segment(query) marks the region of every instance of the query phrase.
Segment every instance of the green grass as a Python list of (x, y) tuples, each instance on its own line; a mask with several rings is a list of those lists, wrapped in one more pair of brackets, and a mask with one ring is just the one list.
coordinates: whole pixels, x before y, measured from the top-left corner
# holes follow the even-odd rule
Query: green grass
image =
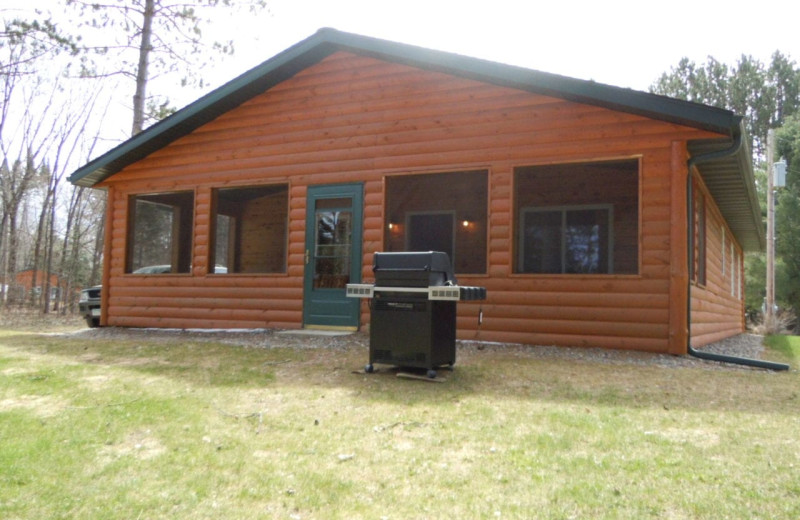
[(776, 335), (767, 337), (766, 343), (769, 347), (785, 356), (791, 362), (796, 364), (800, 359), (800, 336)]
[[(362, 345), (327, 349), (251, 348), (182, 338), (173, 342), (86, 339), (0, 331), (0, 519), (72, 518), (248, 518), (800, 518), (800, 403), (797, 371), (775, 373), (757, 370), (618, 365), (536, 358), (517, 351), (494, 349), (460, 352), (457, 368), (443, 385), (404, 380), (387, 373), (364, 375), (351, 373), (365, 363), (367, 353)], [(771, 356), (796, 363), (798, 348), (794, 338), (770, 338), (770, 344), (788, 342)]]

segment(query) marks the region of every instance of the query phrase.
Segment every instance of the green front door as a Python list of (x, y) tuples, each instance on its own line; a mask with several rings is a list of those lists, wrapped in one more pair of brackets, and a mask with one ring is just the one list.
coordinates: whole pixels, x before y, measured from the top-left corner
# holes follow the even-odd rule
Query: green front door
[(309, 187), (307, 197), (303, 318), (305, 327), (357, 329), (359, 323), (360, 300), (346, 297), (346, 284), (361, 282), (363, 193), (363, 185), (359, 183)]

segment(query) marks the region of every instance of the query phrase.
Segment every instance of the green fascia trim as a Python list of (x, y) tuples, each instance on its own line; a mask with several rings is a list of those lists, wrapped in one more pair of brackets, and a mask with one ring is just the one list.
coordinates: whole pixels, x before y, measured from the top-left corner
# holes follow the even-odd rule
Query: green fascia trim
[(381, 59), (497, 85), (523, 90), (585, 104), (589, 104), (731, 136), (742, 119), (730, 111), (634, 90), (611, 86), (435, 50), (324, 28), (314, 34), (194, 102), (75, 171), (68, 179), (75, 185), (92, 187), (129, 165), (164, 147), (170, 143), (339, 50), (344, 50)]
[(72, 183), (81, 186), (91, 187), (131, 164), (164, 147), (175, 140), (190, 133), (201, 126), (328, 56), (335, 50), (318, 49), (316, 45), (309, 45), (310, 39), (299, 43), (195, 101), (163, 120), (146, 129), (74, 172), (69, 178)]
[(488, 83), (603, 107), (702, 129), (730, 136), (738, 125), (740, 117), (727, 110), (668, 97), (559, 75), (465, 56), (328, 29), (322, 29), (315, 36), (324, 35), (327, 41), (361, 54), (370, 54), (378, 58)]

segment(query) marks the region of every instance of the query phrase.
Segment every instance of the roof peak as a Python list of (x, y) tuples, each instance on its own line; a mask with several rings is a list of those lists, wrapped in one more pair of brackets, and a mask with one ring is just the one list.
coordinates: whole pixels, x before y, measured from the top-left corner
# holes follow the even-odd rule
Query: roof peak
[(380, 59), (484, 82), (564, 99), (575, 102), (602, 106), (610, 109), (706, 130), (725, 136), (732, 136), (738, 128), (741, 118), (730, 111), (648, 93), (481, 59), (342, 31), (324, 26), (307, 38), (297, 43), (186, 106), (167, 118), (153, 125), (75, 171), (69, 179), (73, 184), (90, 187), (99, 183), (131, 164), (143, 158), (219, 116), (334, 53), (342, 50), (372, 56)]

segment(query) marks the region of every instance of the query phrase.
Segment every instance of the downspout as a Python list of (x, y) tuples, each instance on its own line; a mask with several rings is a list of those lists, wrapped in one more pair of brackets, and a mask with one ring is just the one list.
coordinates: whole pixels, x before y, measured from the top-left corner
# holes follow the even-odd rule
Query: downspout
[[(737, 125), (733, 132), (733, 142), (730, 147), (720, 150), (690, 157), (687, 163), (688, 168), (687, 181), (687, 222), (688, 228), (687, 267), (690, 274), (694, 256), (694, 229), (692, 171), (695, 166), (702, 163), (736, 154), (742, 146), (743, 138), (741, 126)], [(687, 315), (687, 351), (689, 355), (702, 359), (748, 366), (778, 371), (784, 371), (790, 369), (789, 365), (785, 364), (748, 358), (738, 357), (696, 350), (691, 345), (691, 295), (692, 281), (690, 276), (688, 282), (686, 309)]]

